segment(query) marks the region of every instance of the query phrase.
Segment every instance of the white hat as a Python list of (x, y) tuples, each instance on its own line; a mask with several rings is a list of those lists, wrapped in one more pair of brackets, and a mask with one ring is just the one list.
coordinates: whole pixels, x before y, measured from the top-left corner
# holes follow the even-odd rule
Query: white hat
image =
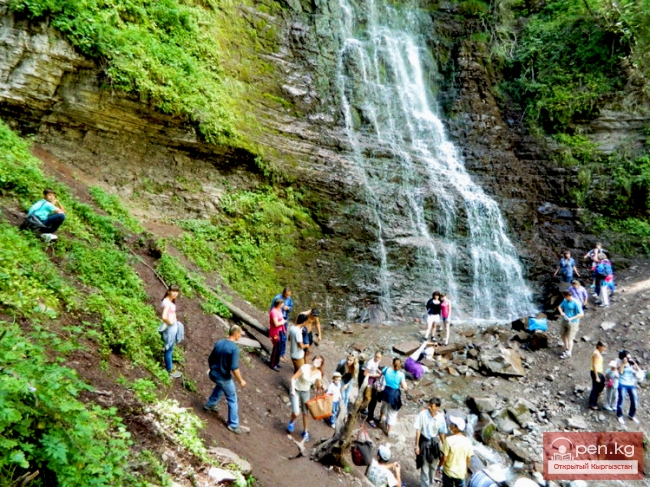
[(609, 362), (609, 367), (612, 368), (617, 368), (618, 364), (617, 360), (615, 359)]
[(449, 416), (449, 422), (457, 427), (460, 431), (464, 431), (466, 426), (465, 420), (461, 417), (453, 416)]
[(387, 445), (383, 445), (378, 448), (378, 454), (382, 461), (386, 462), (390, 461), (391, 455), (391, 451), (389, 446)]

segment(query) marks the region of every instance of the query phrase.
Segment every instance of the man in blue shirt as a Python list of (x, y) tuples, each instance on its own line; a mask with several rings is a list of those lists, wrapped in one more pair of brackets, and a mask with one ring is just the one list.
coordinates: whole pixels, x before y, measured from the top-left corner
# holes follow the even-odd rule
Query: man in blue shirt
[(573, 347), (573, 343), (578, 331), (580, 318), (584, 316), (582, 308), (579, 302), (575, 299), (574, 299), (570, 291), (563, 292), (564, 299), (557, 309), (563, 319), (562, 334), (562, 340), (565, 347), (565, 352), (559, 357), (563, 359), (571, 357)]
[[(282, 299), (284, 302), (282, 309), (282, 314), (287, 324), (289, 321), (289, 315), (293, 308), (293, 302), (291, 298), (292, 290), (286, 286), (282, 292), (273, 298), (269, 311), (273, 308), (277, 300)], [(283, 362), (287, 362), (286, 353), (286, 348), (287, 336), (286, 331), (280, 331), (280, 347), (279, 351), (280, 355), (280, 360)]]
[(559, 271), (561, 278), (562, 282), (570, 283), (573, 279), (574, 274), (580, 278), (580, 275), (576, 268), (576, 264), (575, 260), (571, 257), (571, 253), (568, 251), (563, 252), (563, 256), (560, 260), (557, 268), (553, 275), (556, 276)]
[[(51, 189), (44, 189), (44, 199), (40, 200), (31, 206), (26, 217), (34, 216), (39, 219), (44, 226), (36, 229), (32, 226), (31, 230), (38, 230), (46, 241), (56, 240), (58, 236), (54, 235), (65, 219), (65, 209), (56, 197), (55, 192)], [(29, 223), (27, 220), (24, 227), (30, 227)]]
[(235, 376), (242, 388), (247, 384), (242, 377), (239, 368), (239, 349), (236, 343), (241, 336), (242, 330), (238, 325), (233, 325), (230, 330), (228, 338), (220, 340), (216, 343), (209, 357), (208, 361), (210, 368), (209, 377), (216, 384), (214, 390), (202, 409), (210, 411), (218, 411), (218, 402), (225, 393), (228, 406), (228, 430), (238, 434), (243, 433), (239, 427), (238, 406), (235, 384), (231, 376)]

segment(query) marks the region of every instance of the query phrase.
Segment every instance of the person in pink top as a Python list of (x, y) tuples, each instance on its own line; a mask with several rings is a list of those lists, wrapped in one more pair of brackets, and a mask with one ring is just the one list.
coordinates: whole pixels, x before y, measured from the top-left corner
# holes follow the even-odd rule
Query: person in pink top
[(444, 345), (448, 345), (449, 341), (450, 331), (450, 321), (451, 307), (451, 303), (447, 297), (446, 298), (446, 293), (441, 293), (440, 297), (441, 305), (441, 312), (442, 324), (445, 329), (446, 337), (445, 335)]
[(269, 366), (274, 370), (279, 372), (280, 366), (279, 361), (280, 363), (281, 341), (280, 332), (284, 332), (286, 335), (286, 322), (282, 310), (284, 303), (284, 299), (277, 299), (274, 304), (269, 313), (270, 322), (269, 325), (269, 337), (273, 345)]

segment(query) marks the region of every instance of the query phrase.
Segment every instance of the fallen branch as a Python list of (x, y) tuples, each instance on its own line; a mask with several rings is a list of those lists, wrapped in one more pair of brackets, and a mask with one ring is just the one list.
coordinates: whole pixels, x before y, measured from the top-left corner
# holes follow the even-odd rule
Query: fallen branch
[(13, 485), (16, 487), (23, 487), (26, 485), (40, 474), (39, 470), (34, 471), (36, 472), (31, 473), (27, 473), (21, 476), (17, 479), (16, 480)]
[(129, 251), (131, 253), (145, 266), (151, 270), (158, 279), (165, 287), (167, 290), (169, 287), (162, 277), (158, 274), (156, 270), (145, 262), (143, 258), (134, 252), (131, 248), (127, 247), (126, 247)]
[(287, 437), (295, 443), (299, 450), (298, 454), (292, 457), (289, 457), (289, 460), (291, 460), (302, 457), (306, 457), (307, 455), (307, 451), (304, 445), (306, 440), (304, 438), (299, 442), (294, 439), (291, 435), (287, 435)]
[[(353, 406), (346, 419), (341, 421), (340, 425), (338, 420), (334, 435), (329, 439), (315, 446), (310, 455), (311, 460), (323, 463), (336, 465), (344, 468), (349, 466), (344, 459), (350, 448), (352, 441), (353, 434), (358, 429), (358, 419), (361, 410), (367, 407), (369, 400), (365, 397), (365, 393), (368, 387), (368, 377), (365, 377)], [(341, 412), (340, 416), (345, 416), (345, 411)]]

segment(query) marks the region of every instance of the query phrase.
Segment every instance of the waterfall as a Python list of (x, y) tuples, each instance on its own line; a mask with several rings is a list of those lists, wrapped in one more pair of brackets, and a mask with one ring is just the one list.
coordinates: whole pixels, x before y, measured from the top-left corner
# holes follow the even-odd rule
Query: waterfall
[(367, 224), (377, 235), (377, 269), (372, 278), (377, 284), (379, 305), (389, 314), (415, 306), (421, 310), (434, 289), (446, 292), (451, 299), (455, 316), (469, 321), (486, 320), (503, 321), (526, 315), (534, 310), (531, 293), (525, 282), (516, 249), (508, 237), (505, 223), (497, 205), (470, 177), (456, 148), (448, 139), (425, 78), (424, 61), (427, 51), (420, 35), (422, 13), (415, 8), (399, 7), (387, 0), (338, 0), (341, 11), (336, 81), (347, 134), (371, 218)]

